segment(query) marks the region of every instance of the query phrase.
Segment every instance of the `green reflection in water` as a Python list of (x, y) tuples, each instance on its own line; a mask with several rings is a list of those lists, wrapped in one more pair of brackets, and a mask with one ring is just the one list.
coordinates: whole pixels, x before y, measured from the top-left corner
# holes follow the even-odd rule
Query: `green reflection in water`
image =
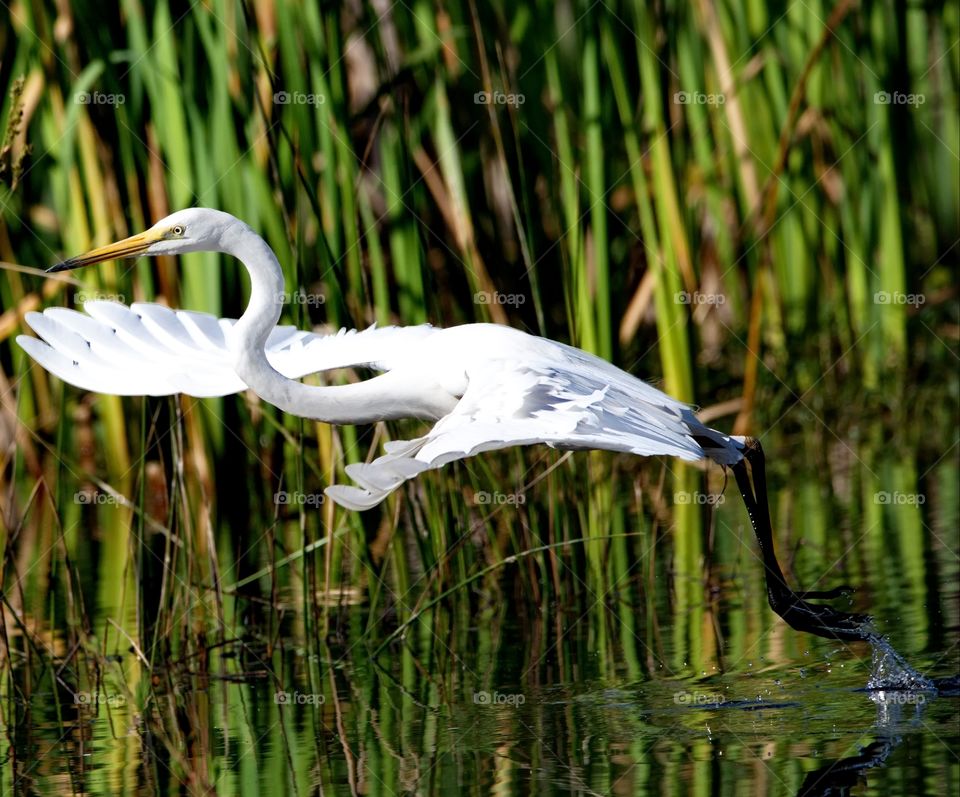
[[(957, 700), (925, 696), (879, 709), (862, 689), (870, 673), (867, 646), (834, 643), (793, 632), (769, 611), (757, 551), (739, 498), (718, 473), (702, 474), (670, 464), (674, 494), (708, 495), (659, 513), (622, 496), (628, 460), (585, 454), (562, 463), (522, 508), (508, 507), (482, 528), (438, 491), (464, 474), (443, 475), (425, 488), (452, 519), (445, 545), (461, 540), (456, 559), (409, 528), (386, 541), (379, 564), (345, 546), (338, 593), (312, 600), (304, 584), (322, 583), (323, 551), (219, 596), (209, 588), (217, 567), (225, 584), (241, 572), (230, 527), (218, 528), (214, 558), (195, 518), (173, 522), (167, 535), (144, 528), (142, 544), (134, 512), (110, 502), (63, 515), (79, 524), (35, 563), (41, 570), (18, 599), (41, 610), (9, 640), (10, 660), (2, 690), (7, 713), (5, 788), (52, 794), (68, 789), (105, 794), (187, 790), (206, 783), (221, 793), (257, 793), (283, 786), (289, 791), (546, 794), (574, 789), (602, 793), (792, 793), (827, 761), (847, 758), (872, 741), (890, 741), (885, 760), (864, 774), (872, 792), (895, 782), (919, 794), (957, 775)], [(938, 676), (957, 672), (957, 466), (949, 456), (930, 466), (868, 443), (855, 448), (845, 468), (792, 472), (787, 463), (775, 463), (771, 487), (779, 549), (790, 579), (805, 589), (847, 581), (862, 587), (853, 597), (919, 670)], [(478, 579), (468, 580), (507, 552), (581, 537), (587, 541), (508, 561)], [(600, 483), (574, 513), (551, 515), (583, 482), (588, 472)], [(277, 530), (289, 549), (300, 544), (296, 515)], [(399, 624), (415, 617), (402, 635), (373, 658), (372, 653)], [(415, 615), (441, 585), (449, 597)], [(373, 541), (382, 530), (374, 516), (366, 532)]]

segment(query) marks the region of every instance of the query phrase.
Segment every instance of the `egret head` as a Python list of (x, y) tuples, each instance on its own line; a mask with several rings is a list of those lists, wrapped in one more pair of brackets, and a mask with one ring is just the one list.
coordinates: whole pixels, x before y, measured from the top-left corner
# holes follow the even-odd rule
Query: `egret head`
[(115, 259), (135, 258), (141, 256), (168, 255), (199, 251), (221, 251), (225, 233), (230, 226), (243, 223), (228, 214), (217, 210), (205, 208), (191, 208), (175, 212), (160, 220), (148, 230), (111, 244), (94, 249), (49, 268), (47, 272), (60, 272)]

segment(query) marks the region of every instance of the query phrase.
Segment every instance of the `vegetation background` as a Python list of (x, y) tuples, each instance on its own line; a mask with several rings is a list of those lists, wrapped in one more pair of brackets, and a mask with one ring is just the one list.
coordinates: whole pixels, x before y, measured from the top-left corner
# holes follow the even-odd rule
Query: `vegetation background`
[[(41, 271), (61, 258), (133, 233), (179, 207), (214, 206), (246, 220), (278, 252), (291, 293), (284, 322), (330, 330), (379, 324), (500, 322), (587, 348), (703, 409), (712, 425), (761, 436), (772, 459), (778, 533), (795, 581), (864, 583), (861, 606), (903, 624), (901, 643), (915, 655), (956, 645), (958, 549), (958, 244), (960, 240), (960, 7), (946, 2), (490, 2), (120, 2), (118, 7), (38, 1), (5, 3), (0, 22), (0, 261), (0, 528), (6, 747), (5, 788), (113, 788), (130, 766), (138, 782), (233, 790), (283, 777), (300, 789), (374, 779), (386, 790), (490, 782), (492, 762), (518, 756), (489, 750), (468, 761), (419, 712), (507, 684), (544, 710), (533, 686), (597, 678), (639, 683), (735, 669), (757, 652), (789, 662), (805, 647), (770, 616), (740, 503), (723, 501), (723, 473), (602, 453), (572, 455), (536, 448), (486, 455), (419, 478), (373, 513), (348, 513), (320, 500), (323, 486), (346, 479), (342, 466), (376, 454), (385, 439), (416, 434), (417, 423), (341, 429), (284, 416), (248, 395), (219, 400), (115, 398), (67, 388), (32, 363), (13, 341), (29, 311), (105, 298), (148, 301), (235, 317), (245, 304), (246, 279), (240, 266), (212, 253), (117, 263), (52, 279)], [(117, 744), (101, 713), (75, 727), (76, 695), (119, 694), (152, 735), (151, 751)], [(724, 781), (725, 774), (658, 762), (624, 740), (632, 791)], [(599, 791), (621, 782), (616, 756), (580, 760), (579, 725), (571, 721), (564, 760)], [(327, 702), (296, 728), (269, 696), (295, 685)], [(89, 737), (106, 774), (97, 778), (63, 748)], [(786, 756), (775, 771), (793, 785), (815, 764)], [(251, 719), (243, 696), (267, 701), (278, 721)], [(261, 731), (270, 754), (231, 757), (229, 741), (258, 750)], [(941, 752), (928, 766), (956, 772), (956, 755)], [(209, 679), (220, 685), (212, 707), (201, 700)], [(545, 757), (540, 727), (530, 755)]]

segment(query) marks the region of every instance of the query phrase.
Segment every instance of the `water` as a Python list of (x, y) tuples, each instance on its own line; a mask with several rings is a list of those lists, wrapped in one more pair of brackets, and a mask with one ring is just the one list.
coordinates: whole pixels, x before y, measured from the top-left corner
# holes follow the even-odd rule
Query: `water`
[(890, 645), (889, 641), (873, 632), (869, 639), (873, 652), (871, 675), (867, 683), (867, 689), (878, 691), (902, 691), (922, 693), (937, 691), (934, 680), (919, 673)]
[[(298, 569), (286, 568), (273, 594), (247, 585), (218, 605), (204, 584), (204, 561), (192, 562), (197, 580), (171, 590), (172, 618), (143, 649), (138, 624), (155, 616), (159, 581), (138, 590), (119, 576), (129, 543), (121, 526), (104, 524), (71, 560), (81, 575), (82, 595), (32, 586), (44, 599), (21, 627), (7, 615), (9, 660), (3, 681), (3, 793), (65, 794), (437, 794), (805, 794), (832, 793), (941, 795), (960, 780), (960, 691), (943, 680), (959, 673), (956, 465), (947, 459), (929, 478), (937, 485), (926, 504), (881, 508), (868, 489), (848, 490), (852, 503), (830, 509), (822, 497), (844, 492), (829, 475), (771, 479), (777, 541), (788, 578), (799, 589), (824, 589), (849, 580), (859, 591), (836, 607), (874, 616), (870, 642), (842, 643), (794, 632), (770, 612), (752, 533), (734, 490), (718, 508), (696, 567), (686, 569), (677, 533), (665, 531), (626, 578), (599, 593), (577, 577), (571, 553), (558, 561), (560, 592), (522, 556), (451, 594), (390, 642), (403, 592), (388, 576), (380, 587), (392, 600), (373, 601), (374, 584), (318, 598), (314, 614)], [(83, 617), (79, 603), (89, 612), (86, 638), (67, 622), (47, 623), (47, 616)], [(241, 574), (221, 541), (223, 579)], [(878, 475), (889, 465), (870, 461)], [(169, 556), (188, 555), (172, 545)], [(154, 551), (167, 551), (159, 536)]]
[[(525, 626), (508, 612), (490, 639), (498, 650), (461, 649), (454, 655), (413, 641), (374, 662), (363, 647), (320, 645), (325, 661), (307, 648), (267, 649), (252, 639), (229, 643), (204, 662), (181, 662), (153, 675), (158, 699), (137, 706), (137, 687), (113, 676), (129, 667), (135, 654), (105, 664), (103, 682), (77, 702), (66, 690), (55, 694), (40, 685), (29, 699), (31, 726), (13, 735), (25, 741), (14, 752), (18, 791), (28, 786), (38, 794), (59, 794), (66, 788), (98, 794), (188, 792), (180, 771), (195, 772), (220, 793), (274, 793), (282, 781), (290, 793), (358, 793), (651, 794), (709, 787), (721, 793), (815, 794), (852, 780), (866, 793), (938, 794), (957, 771), (958, 700), (938, 696), (931, 677), (922, 675), (881, 638), (848, 646), (808, 637), (794, 655), (746, 657), (724, 672), (654, 662), (648, 677), (632, 682), (621, 668), (600, 678), (591, 662), (592, 633), (588, 625), (571, 623), (561, 645), (535, 662), (515, 642)], [(914, 662), (931, 673), (947, 673), (955, 660), (946, 651)], [(341, 618), (346, 628), (366, 625), (363, 607), (352, 607)], [(311, 682), (311, 671), (323, 672), (322, 681)]]

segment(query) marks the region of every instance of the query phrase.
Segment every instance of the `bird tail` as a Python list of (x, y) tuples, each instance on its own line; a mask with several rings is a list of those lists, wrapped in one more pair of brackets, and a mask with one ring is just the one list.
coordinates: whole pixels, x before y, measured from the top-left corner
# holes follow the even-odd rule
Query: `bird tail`
[(688, 418), (687, 422), (691, 438), (701, 447), (704, 457), (708, 458), (721, 465), (731, 466), (743, 459), (745, 450), (747, 445), (745, 436), (733, 435), (727, 435), (706, 426), (694, 418)]

